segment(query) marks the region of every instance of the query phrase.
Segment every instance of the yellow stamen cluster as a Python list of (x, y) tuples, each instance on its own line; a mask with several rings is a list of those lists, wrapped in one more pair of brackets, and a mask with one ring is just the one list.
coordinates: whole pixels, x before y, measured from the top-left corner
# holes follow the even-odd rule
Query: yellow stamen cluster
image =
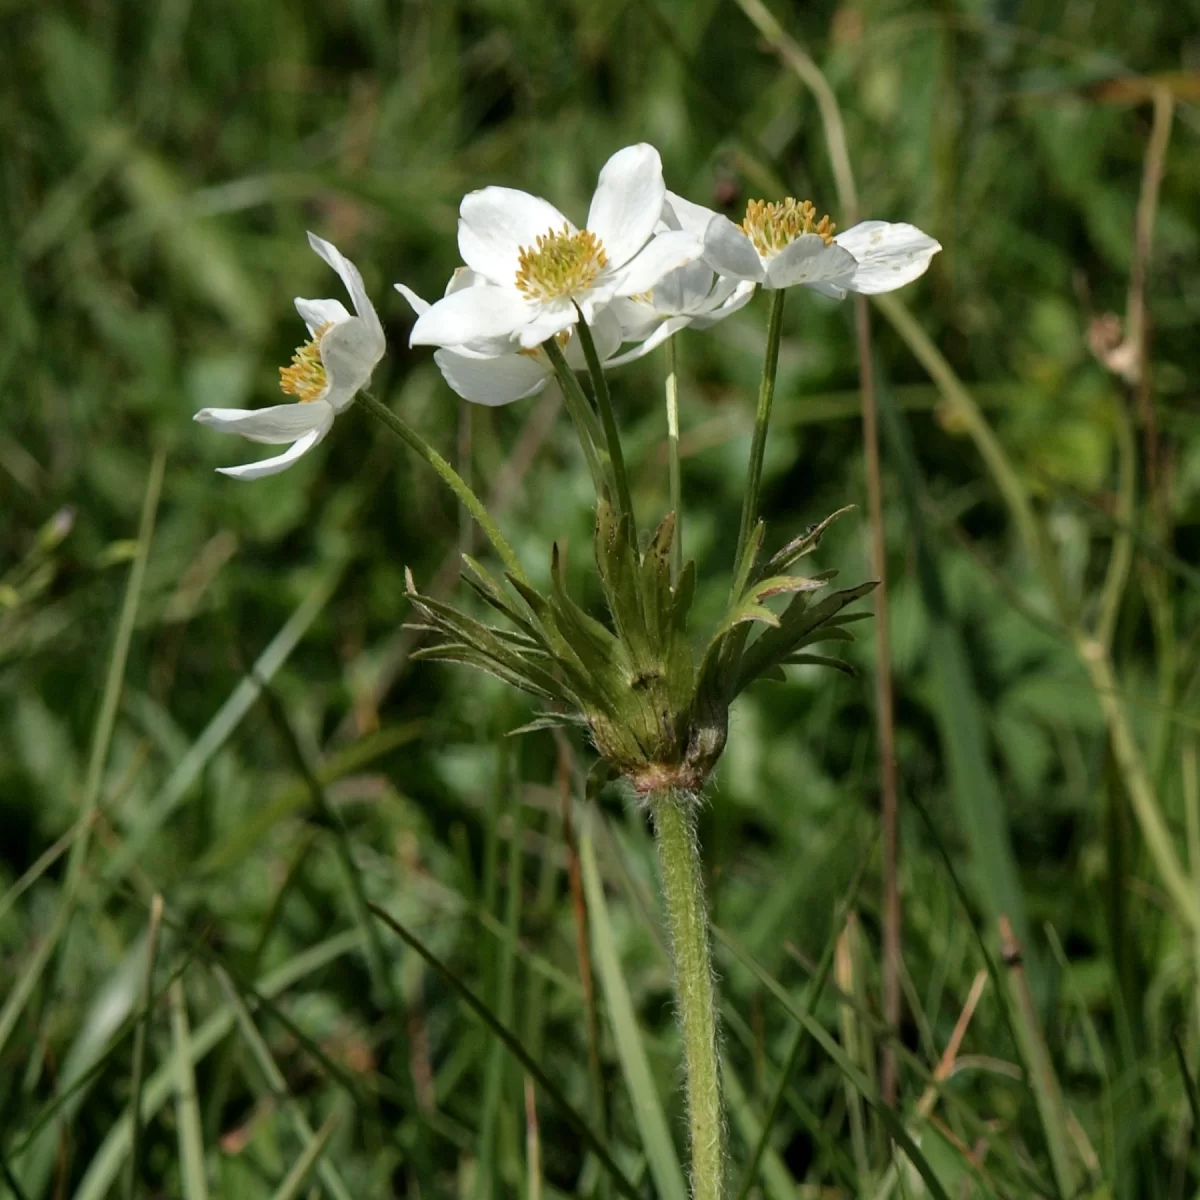
[(295, 395), (301, 403), (317, 400), (325, 390), (327, 382), (326, 371), (319, 352), (320, 339), (333, 323), (328, 322), (316, 330), (312, 339), (296, 350), (290, 366), (279, 368), (281, 380), (281, 390), (286, 394)]
[(790, 197), (780, 202), (750, 201), (741, 227), (761, 256), (769, 257), (779, 252), (802, 235), (817, 234), (829, 246), (833, 241), (836, 227), (827, 214), (817, 220), (817, 211), (811, 201), (800, 202)]
[(516, 287), (530, 299), (546, 300), (570, 295), (588, 288), (608, 262), (607, 255), (599, 238), (590, 231), (584, 230), (572, 233), (565, 223), (561, 231), (550, 230), (537, 238), (534, 247), (520, 247), (516, 280)]

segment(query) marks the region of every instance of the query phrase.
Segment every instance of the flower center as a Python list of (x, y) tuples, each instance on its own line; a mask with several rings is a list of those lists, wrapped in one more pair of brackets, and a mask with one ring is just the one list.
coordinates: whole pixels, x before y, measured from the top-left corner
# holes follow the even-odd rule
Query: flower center
[(821, 237), (827, 246), (833, 242), (836, 227), (827, 215), (817, 219), (817, 212), (812, 202), (807, 200), (800, 202), (790, 197), (780, 202), (750, 201), (741, 227), (761, 256), (770, 258), (802, 235), (815, 234)]
[(519, 248), (516, 287), (529, 299), (547, 300), (586, 290), (608, 263), (607, 255), (600, 240), (588, 229), (572, 233), (565, 223), (561, 231), (550, 230), (537, 238), (534, 246)]
[(319, 351), (320, 340), (334, 322), (327, 322), (316, 330), (311, 340), (297, 349), (289, 366), (279, 368), (281, 390), (286, 394), (295, 395), (300, 402), (305, 403), (319, 399), (327, 385), (327, 376)]

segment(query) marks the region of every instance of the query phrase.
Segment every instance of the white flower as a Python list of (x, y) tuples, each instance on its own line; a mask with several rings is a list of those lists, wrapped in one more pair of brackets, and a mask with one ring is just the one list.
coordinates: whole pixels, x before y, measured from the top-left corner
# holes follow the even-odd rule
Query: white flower
[[(538, 393), (555, 373), (549, 359), (540, 346), (516, 350), (507, 338), (500, 348), (485, 340), (471, 344), (439, 349), (434, 358), (449, 386), (465, 400), (489, 406), (501, 406)], [(603, 364), (615, 353), (622, 340), (620, 323), (610, 309), (598, 312), (591, 328), (598, 356)], [(448, 296), (470, 289), (492, 288), (469, 268), (460, 268), (450, 280), (444, 295)], [(578, 338), (569, 330), (555, 335), (563, 347), (565, 359), (576, 370), (586, 370), (586, 362)], [(419, 319), (433, 307), (404, 284), (396, 283), (395, 288), (407, 301)]]
[[(708, 328), (740, 309), (753, 297), (755, 282), (718, 275), (702, 260), (678, 268), (666, 276), (648, 292), (614, 301), (612, 307), (622, 325), (623, 341), (642, 343), (613, 359), (610, 365), (619, 365), (643, 356), (680, 330), (688, 326), (701, 330)], [(660, 226), (666, 230), (683, 230), (702, 241), (708, 225), (717, 214), (667, 191)]]
[(492, 186), (465, 196), (460, 209), (459, 246), (464, 262), (492, 287), (460, 289), (431, 306), (414, 325), (410, 343), (454, 347), (496, 337), (511, 338), (528, 350), (576, 323), (579, 310), (590, 324), (610, 300), (649, 291), (669, 272), (701, 256), (703, 248), (695, 237), (679, 229), (654, 235), (666, 195), (659, 154), (651, 145), (639, 144), (619, 150), (602, 169), (584, 230), (578, 229), (550, 203), (518, 190)]
[(297, 397), (297, 402), (253, 410), (206, 408), (195, 414), (195, 420), (224, 432), (236, 433), (253, 441), (274, 445), (291, 443), (281, 455), (242, 466), (217, 469), (222, 473), (238, 479), (255, 479), (281, 472), (313, 448), (326, 436), (335, 418), (368, 382), (386, 347), (383, 328), (366, 292), (358, 269), (331, 244), (309, 232), (308, 239), (314, 251), (339, 274), (350, 295), (356, 315), (351, 315), (339, 299), (295, 299), (295, 307), (306, 323), (311, 340), (297, 350), (291, 365), (280, 369), (282, 391)]
[(840, 299), (849, 291), (872, 294), (890, 291), (913, 281), (925, 272), (933, 255), (941, 249), (940, 244), (912, 225), (866, 220), (837, 236), (828, 215), (819, 219), (811, 202), (789, 199), (779, 202), (750, 201), (741, 226), (714, 212), (705, 230), (705, 258), (717, 271), (731, 277), (756, 282), (769, 289), (803, 285)]

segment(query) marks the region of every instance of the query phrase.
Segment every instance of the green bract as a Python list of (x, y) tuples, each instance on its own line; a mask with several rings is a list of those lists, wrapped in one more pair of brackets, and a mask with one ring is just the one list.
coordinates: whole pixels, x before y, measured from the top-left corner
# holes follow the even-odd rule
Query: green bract
[[(644, 549), (638, 550), (628, 522), (603, 497), (598, 506), (594, 550), (610, 624), (601, 624), (567, 594), (563, 557), (556, 543), (552, 551), (550, 593), (546, 596), (508, 574), (509, 591), (475, 560), (465, 555), (466, 581), (485, 602), (507, 618), (508, 627), (488, 626), (448, 604), (418, 593), (409, 574), (409, 596), (428, 628), (445, 639), (417, 652), (418, 657), (465, 664), (486, 671), (556, 706), (517, 732), (569, 724), (585, 725), (608, 773), (625, 778), (638, 793), (701, 788), (725, 747), (730, 703), (748, 686), (760, 678), (781, 678), (784, 665), (810, 663), (847, 667), (835, 660), (802, 652), (819, 641), (853, 639), (846, 625), (866, 615), (842, 610), (874, 588), (873, 580), (816, 598), (836, 572), (807, 577), (787, 573), (792, 564), (815, 548), (826, 528), (845, 508), (806, 531), (761, 565), (758, 561), (765, 526), (758, 524), (726, 613), (697, 659), (688, 636), (688, 618), (695, 586), (695, 564), (689, 561), (672, 587), (669, 564), (676, 517), (669, 513)], [(779, 596), (791, 597), (778, 613), (765, 602)]]

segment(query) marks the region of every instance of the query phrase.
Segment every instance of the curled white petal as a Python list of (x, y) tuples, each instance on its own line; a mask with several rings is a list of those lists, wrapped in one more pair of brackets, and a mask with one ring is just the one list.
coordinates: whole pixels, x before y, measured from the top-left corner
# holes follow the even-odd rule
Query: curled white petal
[[(719, 302), (711, 303), (711, 307), (693, 318), (693, 327), (698, 330), (708, 329), (745, 306), (754, 295), (756, 285), (748, 281), (737, 281), (730, 294), (722, 296)], [(714, 288), (713, 296), (719, 295), (718, 289)]]
[(704, 252), (704, 246), (691, 235), (682, 231), (671, 231), (656, 236), (617, 274), (612, 287), (612, 294), (618, 296), (635, 295), (652, 289), (669, 273), (699, 258)]
[(308, 239), (311, 247), (321, 258), (339, 274), (350, 295), (355, 311), (365, 324), (373, 330), (379, 340), (383, 341), (383, 330), (375, 309), (368, 296), (359, 271), (333, 244), (309, 232)]
[(310, 336), (314, 336), (319, 328), (351, 318), (350, 314), (343, 303), (336, 299), (308, 299), (297, 297), (294, 301), (297, 311), (306, 324)]
[(846, 285), (850, 290), (867, 294), (876, 294), (893, 290), (911, 282), (926, 272), (932, 258), (941, 248), (938, 242), (910, 224), (866, 220), (836, 237), (836, 243), (851, 253), (858, 265)]
[(588, 215), (587, 228), (599, 238), (605, 249), (612, 269), (623, 267), (642, 247), (651, 236), (662, 212), (666, 191), (659, 153), (652, 145), (641, 143), (621, 149), (611, 157), (601, 171)]
[(757, 251), (746, 233), (723, 215), (716, 214), (706, 228), (704, 240), (704, 258), (718, 273), (735, 279), (762, 282), (766, 280), (766, 271)]
[(784, 288), (804, 284), (808, 285), (821, 282), (836, 282), (843, 285), (851, 276), (857, 265), (853, 255), (837, 243), (826, 245), (822, 237), (814, 233), (801, 235), (766, 261), (767, 278), (764, 285), (768, 288)]
[(471, 402), (489, 406), (499, 406), (514, 402), (541, 391), (552, 371), (543, 356), (511, 353), (491, 358), (468, 356), (449, 349), (440, 349), (434, 355), (435, 361), (450, 387), (461, 397)]
[[(525, 349), (535, 348), (547, 339), (572, 327), (578, 320), (579, 312), (569, 298), (560, 298), (540, 305), (536, 316), (517, 330), (515, 335), (521, 347)], [(594, 320), (595, 314), (592, 305), (581, 304), (585, 319)]]
[(718, 214), (713, 210), (707, 208), (669, 191), (666, 194), (666, 207), (674, 220), (672, 227), (682, 229), (703, 241), (709, 225)]
[(638, 345), (610, 359), (606, 366), (615, 367), (637, 360), (649, 353), (675, 334), (692, 323), (693, 318), (686, 314), (666, 319)]
[(571, 231), (575, 229), (564, 215), (546, 201), (516, 189), (492, 186), (469, 194), (461, 202), (458, 242), (463, 261), (471, 268), (495, 284), (513, 287), (519, 265), (519, 248), (533, 246), (539, 236), (567, 225)]
[(244, 480), (253, 480), (280, 473), (314, 448), (325, 436), (332, 424), (332, 415), (329, 425), (313, 430), (297, 440), (283, 453), (272, 458), (241, 466), (224, 468), (217, 468), (218, 472), (233, 478)]
[(430, 303), (418, 296), (412, 289), (401, 283), (397, 283), (393, 286), (409, 304), (416, 316), (420, 317), (431, 307)]
[(466, 344), (482, 338), (508, 337), (527, 324), (537, 313), (516, 289), (486, 286), (467, 288), (453, 292), (435, 303), (419, 316), (410, 336), (410, 344), (452, 347)]
[(326, 401), (318, 400), (308, 404), (290, 403), (252, 410), (225, 408), (205, 408), (196, 413), (193, 419), (220, 432), (234, 433), (256, 442), (267, 444), (283, 444), (293, 442), (314, 430), (327, 429), (333, 420), (333, 409)]
[(374, 329), (360, 318), (350, 318), (335, 325), (323, 334), (317, 346), (326, 372), (327, 384), (323, 399), (337, 412), (345, 408), (353, 399), (355, 394), (369, 383), (374, 368), (382, 356), (383, 348)]

